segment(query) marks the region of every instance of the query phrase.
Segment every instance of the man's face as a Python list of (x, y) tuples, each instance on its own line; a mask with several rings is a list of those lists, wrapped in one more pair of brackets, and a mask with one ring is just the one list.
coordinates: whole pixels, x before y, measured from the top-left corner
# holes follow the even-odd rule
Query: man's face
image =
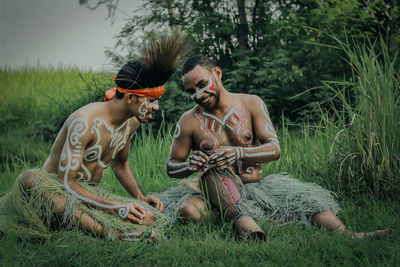
[(138, 108), (137, 113), (138, 113), (137, 117), (140, 122), (145, 123), (146, 123), (152, 120), (152, 114), (156, 112), (159, 108), (158, 101), (159, 98), (139, 97), (138, 96), (136, 104), (139, 105)]
[(197, 65), (194, 69), (189, 72), (182, 77), (183, 83), (186, 91), (195, 102), (200, 105), (207, 109), (211, 109), (215, 107), (219, 102), (220, 96), (220, 92), (218, 84), (216, 82), (216, 78), (214, 74), (209, 72), (206, 68)]

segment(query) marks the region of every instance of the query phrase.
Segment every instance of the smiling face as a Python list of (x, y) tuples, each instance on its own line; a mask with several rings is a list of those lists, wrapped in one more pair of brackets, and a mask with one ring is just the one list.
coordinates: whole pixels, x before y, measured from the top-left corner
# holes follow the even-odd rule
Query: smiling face
[(210, 73), (207, 69), (199, 65), (198, 65), (182, 77), (183, 83), (186, 91), (195, 102), (200, 105), (207, 109), (211, 109), (215, 107), (219, 102), (220, 96), (220, 92), (219, 87), (216, 81), (216, 77), (213, 72)]

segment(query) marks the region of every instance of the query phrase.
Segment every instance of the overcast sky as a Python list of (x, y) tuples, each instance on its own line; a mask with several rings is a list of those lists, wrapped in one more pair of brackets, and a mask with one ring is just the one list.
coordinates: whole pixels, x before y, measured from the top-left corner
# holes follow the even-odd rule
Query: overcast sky
[[(7, 65), (14, 68), (26, 65), (36, 66), (39, 62), (41, 66), (56, 66), (60, 65), (76, 67), (82, 70), (92, 69), (97, 71), (111, 69), (105, 57), (104, 50), (108, 47), (113, 47), (116, 41), (114, 37), (125, 23), (127, 16), (117, 10), (115, 21), (112, 26), (109, 19), (105, 20), (108, 12), (104, 6), (92, 11), (79, 5), (78, 0), (0, 0), (0, 69)], [(140, 0), (120, 0), (119, 8), (129, 14), (143, 2)]]

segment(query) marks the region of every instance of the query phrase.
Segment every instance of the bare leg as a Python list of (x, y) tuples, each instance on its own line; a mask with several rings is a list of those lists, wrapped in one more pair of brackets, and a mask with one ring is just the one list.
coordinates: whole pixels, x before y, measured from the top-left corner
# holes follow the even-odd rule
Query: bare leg
[[(183, 207), (181, 208), (180, 212), (185, 222), (192, 222), (196, 223), (200, 221), (202, 217), (209, 215), (208, 214), (207, 207), (205, 201), (199, 196), (194, 196), (186, 201)], [(216, 214), (214, 211), (211, 211), (211, 216), (215, 218)]]
[(352, 232), (346, 229), (345, 225), (343, 223), (333, 212), (329, 210), (330, 211), (319, 212), (314, 214), (312, 218), (312, 223), (319, 227), (324, 227), (331, 231), (335, 231), (339, 234), (345, 234), (354, 238), (363, 239), (361, 238), (373, 236), (377, 234), (384, 234), (389, 232), (388, 228), (384, 230), (379, 230), (372, 232)]
[[(100, 237), (104, 237), (104, 227), (88, 214), (77, 208), (74, 212), (74, 220), (76, 224), (88, 233), (92, 233)], [(62, 217), (65, 211), (65, 203), (66, 201), (64, 197), (60, 195), (55, 195), (54, 198), (55, 216)], [(24, 189), (27, 190), (33, 186), (35, 181), (35, 174), (33, 171), (29, 171), (25, 174), (24, 185)], [(151, 225), (155, 221), (155, 217), (153, 213), (147, 215), (143, 221), (143, 225)], [(127, 238), (123, 235), (122, 231), (118, 231), (117, 235), (119, 239), (123, 239)], [(53, 193), (49, 191), (44, 193), (43, 197), (47, 199)], [(151, 233), (151, 238), (154, 238), (155, 236), (154, 232)], [(136, 231), (138, 232), (145, 233), (145, 231)]]

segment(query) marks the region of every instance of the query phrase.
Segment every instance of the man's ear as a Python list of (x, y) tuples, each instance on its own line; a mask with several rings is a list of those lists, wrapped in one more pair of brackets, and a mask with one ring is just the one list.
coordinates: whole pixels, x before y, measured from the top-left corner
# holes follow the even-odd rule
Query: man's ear
[(222, 77), (222, 69), (218, 66), (216, 66), (213, 71), (214, 74), (220, 81)]
[(126, 103), (131, 104), (133, 101), (137, 100), (137, 96), (133, 94), (125, 93), (124, 98), (126, 102)]

